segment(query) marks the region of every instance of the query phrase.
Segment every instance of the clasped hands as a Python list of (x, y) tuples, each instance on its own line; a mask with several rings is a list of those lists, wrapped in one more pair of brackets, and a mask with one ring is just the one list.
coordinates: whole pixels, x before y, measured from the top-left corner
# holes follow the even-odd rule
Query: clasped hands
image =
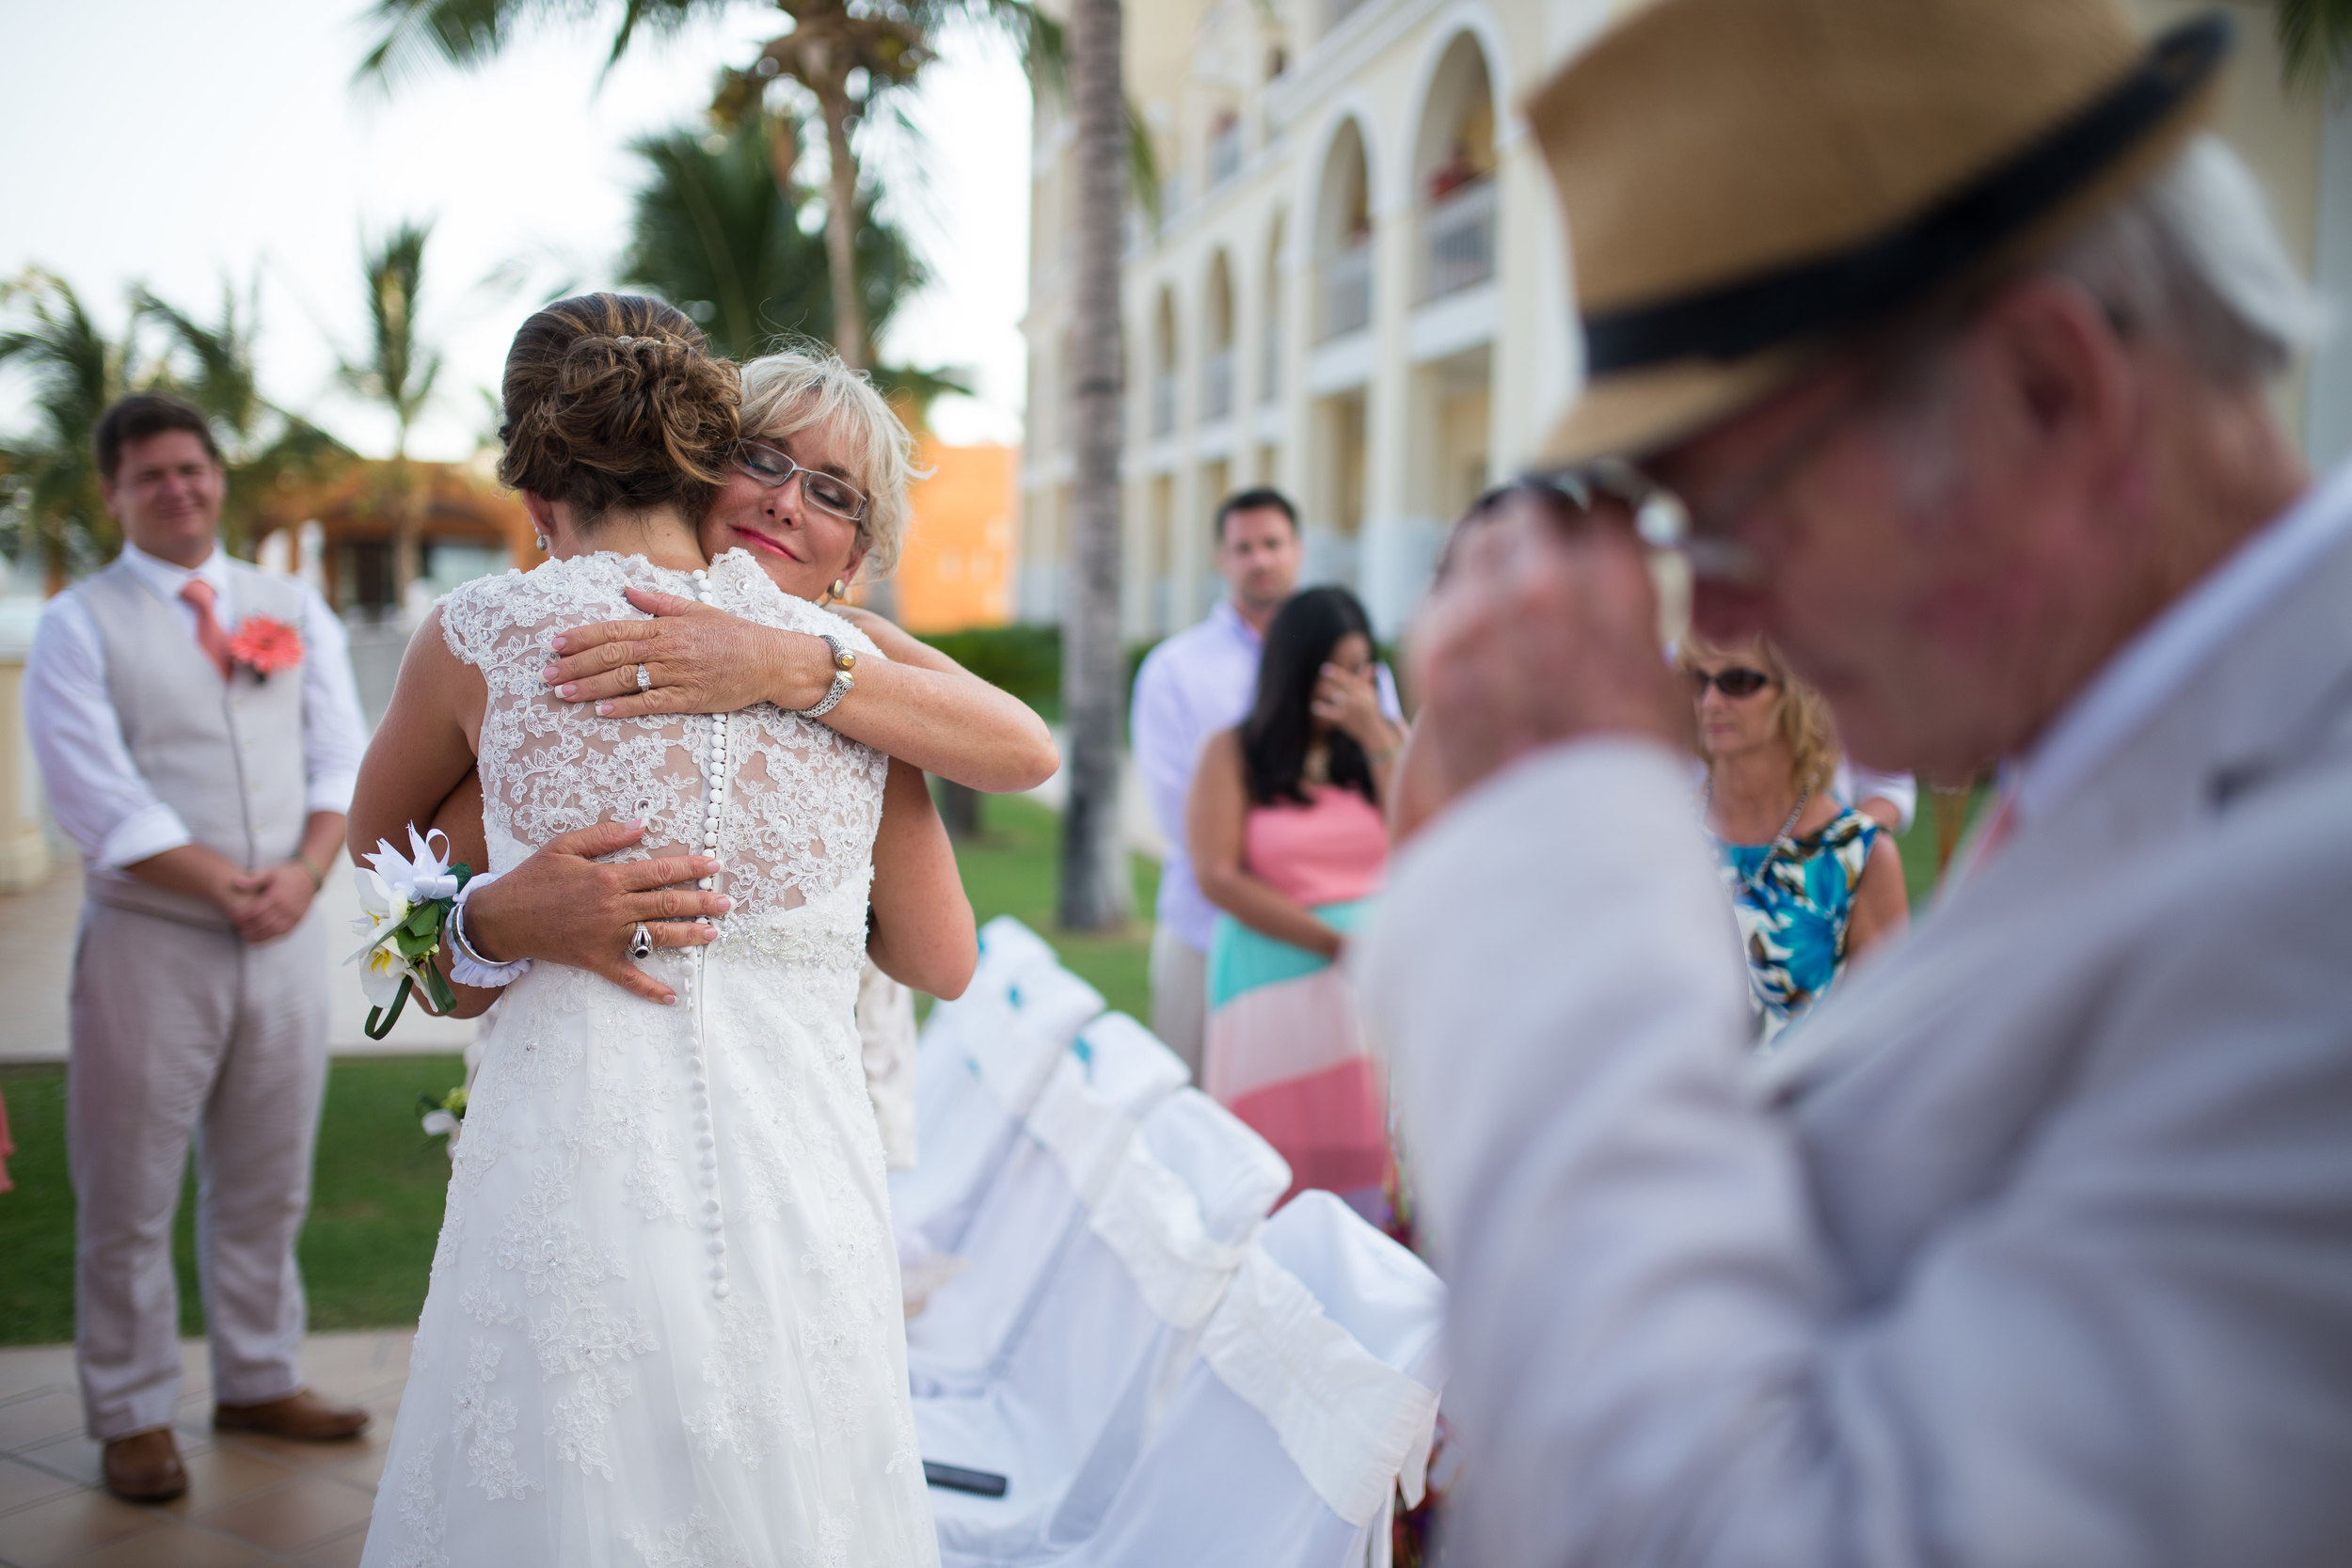
[(1688, 746), (1689, 705), (1679, 697), (1659, 643), (1657, 601), (1643, 547), (1621, 514), (1560, 516), (1523, 492), (1504, 502), (1502, 515), (1461, 539), (1449, 572), (1424, 607), (1408, 640), (1407, 661), (1421, 703), (1412, 742), (1439, 810), (1523, 755), (1564, 740), (1605, 734), (1638, 736), (1677, 747)]
[[(629, 602), (657, 619), (601, 623), (577, 628), (553, 637), (550, 645), (559, 657), (541, 672), (556, 696), (572, 703), (594, 703), (598, 716), (618, 719), (654, 714), (733, 712), (770, 700), (788, 708), (813, 707), (826, 696), (834, 675), (834, 652), (819, 636), (764, 626), (693, 600), (631, 587), (626, 591)], [(641, 690), (636, 673), (643, 666), (650, 684)]]

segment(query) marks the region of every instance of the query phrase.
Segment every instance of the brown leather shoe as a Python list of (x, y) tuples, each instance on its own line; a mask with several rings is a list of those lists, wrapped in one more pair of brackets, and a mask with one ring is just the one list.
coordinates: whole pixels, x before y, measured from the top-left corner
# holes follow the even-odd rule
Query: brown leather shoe
[(105, 1488), (118, 1497), (135, 1502), (158, 1502), (178, 1497), (185, 1491), (189, 1481), (169, 1428), (159, 1428), (105, 1442), (103, 1446), (103, 1470)]
[(215, 1430), (254, 1432), (297, 1441), (334, 1441), (357, 1436), (370, 1422), (369, 1413), (358, 1406), (333, 1404), (305, 1387), (278, 1400), (253, 1404), (216, 1404), (214, 1420)]

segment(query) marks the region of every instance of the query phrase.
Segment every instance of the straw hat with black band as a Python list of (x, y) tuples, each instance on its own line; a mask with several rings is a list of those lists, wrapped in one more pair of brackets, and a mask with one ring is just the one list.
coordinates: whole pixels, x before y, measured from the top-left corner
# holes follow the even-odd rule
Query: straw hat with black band
[(1542, 460), (1558, 467), (1603, 456), (1639, 456), (1691, 435), (1780, 386), (1851, 336), (2046, 251), (2158, 170), (2212, 113), (2230, 28), (2218, 15), (2188, 22), (2146, 46), (2112, 0), (1660, 0), (1606, 33), (1534, 97), (1527, 111), (1566, 217), (1586, 352), (1586, 388), (1549, 436)]

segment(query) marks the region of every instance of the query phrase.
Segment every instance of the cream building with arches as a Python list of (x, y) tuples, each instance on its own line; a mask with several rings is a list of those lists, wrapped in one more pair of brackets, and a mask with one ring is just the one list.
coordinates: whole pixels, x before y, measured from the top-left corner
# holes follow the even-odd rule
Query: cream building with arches
[[(1478, 491), (1523, 464), (1577, 383), (1580, 351), (1566, 292), (1565, 243), (1538, 153), (1516, 111), (1521, 101), (1629, 0), (1145, 0), (1126, 6), (1126, 71), (1162, 175), (1158, 222), (1132, 214), (1123, 279), (1126, 420), (1122, 626), (1132, 640), (1160, 636), (1196, 621), (1216, 595), (1209, 519), (1220, 496), (1251, 483), (1278, 484), (1300, 504), (1311, 580), (1343, 580), (1360, 593), (1384, 636), (1400, 630), (1422, 596), (1444, 526)], [(1019, 614), (1029, 621), (1060, 617), (1071, 520), (1067, 299), (1073, 261), (1071, 129), (1064, 106), (1041, 94), (1034, 121), (1027, 443), (1024, 462)], [(2257, 169), (2294, 253), (2344, 309), (2352, 309), (2352, 91), (2283, 90), (2267, 3), (2238, 3), (2233, 93), (2220, 129)], [(2352, 451), (2352, 331), (2344, 331), (2285, 395), (2315, 463)], [(2139, 0), (2133, 6), (2151, 28), (2206, 6)]]

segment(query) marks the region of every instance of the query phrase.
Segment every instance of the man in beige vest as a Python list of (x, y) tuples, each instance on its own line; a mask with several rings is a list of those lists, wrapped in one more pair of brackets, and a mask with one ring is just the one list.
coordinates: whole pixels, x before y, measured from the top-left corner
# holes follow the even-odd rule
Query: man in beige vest
[[(2312, 481), (2268, 397), (2311, 333), (2312, 312), (2244, 165), (2206, 134), (2229, 26), (2207, 17), (2142, 41), (2107, 0), (1661, 0), (1624, 15), (1528, 106), (1567, 221), (1589, 381), (1545, 455), (1632, 460), (1582, 477), (1621, 494), (1581, 520), (1542, 500), (1472, 539), (1415, 634), (1422, 733), (1455, 798), (1401, 854), (1359, 965), (1451, 1302), (1449, 1408), (1465, 1458), (1451, 1560), (1518, 1568), (1683, 1563), (2278, 1568), (2344, 1562), (2352, 1525), (2352, 464)], [(2002, 798), (1953, 884), (1752, 1069), (1741, 958), (1677, 739), (1691, 711), (1659, 660), (1655, 603), (1629, 515), (1652, 545), (1681, 535), (1701, 631), (1766, 634), (1828, 698), (1857, 761), (1954, 780), (1999, 764)]]
[[(77, 1350), (88, 1433), (103, 1445), (107, 1487), (134, 1500), (168, 1498), (187, 1484), (171, 1431), (182, 1380), (169, 1237), (191, 1139), (199, 1166), (199, 1266), (212, 1350), (215, 1425), (308, 1440), (350, 1437), (367, 1423), (364, 1411), (329, 1404), (303, 1387), (298, 1363), (306, 1309), (294, 1250), (307, 1204), (324, 1076), (330, 952), (314, 895), (338, 855), (364, 736), (342, 627), (312, 591), (230, 559), (216, 542), (225, 476), (204, 416), (177, 399), (139, 394), (110, 407), (95, 434), (101, 485), (126, 540), (120, 559), (48, 606), (25, 676), (27, 722), (59, 824), (85, 853), (88, 884), (72, 983), (68, 1149), (77, 1202)], [(298, 641), (298, 662), (283, 668), (256, 641), (281, 626)]]

